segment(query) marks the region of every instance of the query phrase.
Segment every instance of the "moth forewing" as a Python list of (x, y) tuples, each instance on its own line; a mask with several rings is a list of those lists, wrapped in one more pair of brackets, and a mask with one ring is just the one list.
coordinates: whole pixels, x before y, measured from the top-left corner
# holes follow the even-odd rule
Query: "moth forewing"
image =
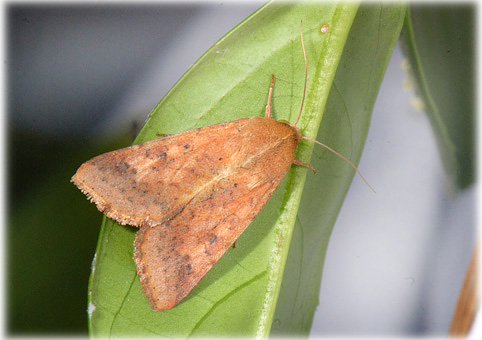
[[(259, 128), (254, 134), (251, 130), (256, 120), (246, 118), (235, 121), (213, 125), (158, 139), (100, 155), (84, 163), (77, 171), (72, 180), (97, 206), (100, 211), (120, 223), (136, 226), (157, 225), (175, 216), (203, 187), (208, 185), (243, 160), (242, 155), (247, 151), (251, 152), (256, 149), (253, 143), (257, 143), (270, 136), (261, 136)], [(249, 157), (243, 161), (248, 163)]]

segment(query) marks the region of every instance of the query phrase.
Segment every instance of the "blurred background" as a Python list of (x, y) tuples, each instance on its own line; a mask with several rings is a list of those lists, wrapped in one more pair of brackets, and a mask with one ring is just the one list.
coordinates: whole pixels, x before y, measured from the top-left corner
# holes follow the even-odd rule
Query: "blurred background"
[[(9, 4), (5, 6), (6, 20), (7, 158), (6, 306), (6, 332), (13, 335), (87, 335), (87, 286), (102, 216), (69, 181), (71, 176), (82, 162), (100, 153), (130, 144), (151, 110), (184, 72), (217, 40), (264, 3), (256, 1), (242, 2), (175, 3), (63, 5)], [(475, 241), (475, 184), (456, 194), (449, 190), (428, 119), (412, 105), (413, 93), (403, 88), (404, 77), (401, 49), (397, 46), (392, 57), (373, 112), (372, 124), (359, 169), (378, 192), (375, 196), (356, 176), (331, 236), (323, 274), (319, 306), (314, 318), (311, 336), (442, 336), (446, 335)]]

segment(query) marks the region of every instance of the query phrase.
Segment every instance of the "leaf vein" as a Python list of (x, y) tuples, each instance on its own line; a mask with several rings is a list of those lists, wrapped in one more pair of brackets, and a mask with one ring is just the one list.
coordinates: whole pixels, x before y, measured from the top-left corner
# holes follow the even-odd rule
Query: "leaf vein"
[(234, 289), (232, 290), (223, 297), (213, 304), (213, 305), (203, 316), (196, 324), (193, 328), (188, 336), (188, 337), (193, 335), (196, 331), (196, 330), (200, 328), (203, 323), (214, 310), (220, 305), (221, 305), (228, 299), (239, 291), (265, 276), (267, 272), (266, 270), (265, 270), (260, 273), (249, 280), (243, 283)]

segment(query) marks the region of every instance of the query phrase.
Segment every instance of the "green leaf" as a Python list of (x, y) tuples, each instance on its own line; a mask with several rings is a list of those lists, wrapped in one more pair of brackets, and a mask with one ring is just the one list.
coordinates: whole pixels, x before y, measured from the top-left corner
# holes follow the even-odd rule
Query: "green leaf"
[(406, 17), (403, 33), (404, 51), (410, 64), (410, 72), (415, 83), (417, 92), (425, 104), (423, 108), (430, 120), (437, 142), (440, 155), (449, 178), (455, 188), (463, 189), (473, 183), (474, 179), (475, 161), (474, 152), (475, 142), (474, 137), (475, 115), (475, 80), (474, 76), (475, 6), (468, 4), (458, 6), (434, 5), (417, 5), (411, 6)]
[[(405, 8), (404, 4), (393, 4), (382, 1), (381, 5), (361, 5), (354, 20), (332, 85), (317, 139), (333, 148), (358, 164), (368, 131), (372, 111), (378, 91), (395, 44), (399, 36), (403, 21)], [(324, 259), (332, 229), (352, 179), (354, 171), (336, 156), (324, 149), (315, 147), (310, 163), (318, 170), (316, 175), (309, 174), (305, 186), (292, 239), (279, 299), (271, 334), (308, 334), (311, 327), (312, 317), (319, 301), (320, 284)], [(373, 194), (367, 186), (367, 200)]]
[[(300, 40), (300, 23), (302, 19), (308, 63), (308, 85), (305, 106), (299, 125), (303, 135), (313, 137), (318, 133), (322, 116), (326, 113), (318, 138), (357, 162), (366, 136), (370, 115), (383, 74), (403, 21), (405, 6), (388, 4), (364, 6), (358, 12), (358, 4), (353, 2), (314, 2), (300, 3), (272, 2), (263, 7), (226, 35), (197, 61), (154, 109), (139, 136), (137, 142), (155, 138), (157, 133), (174, 133), (233, 119), (264, 114), (271, 74), (276, 75), (272, 109), (274, 118), (295, 121), (300, 107), (304, 78), (304, 62)], [(308, 174), (308, 182), (305, 188), (306, 168), (294, 166), (264, 208), (238, 240), (235, 248), (231, 248), (183, 301), (170, 311), (152, 312), (142, 291), (132, 258), (136, 228), (116, 224), (109, 220), (104, 220), (90, 284), (90, 331), (95, 336), (155, 335), (162, 336), (226, 336), (267, 337), (270, 331), (284, 333), (308, 333), (317, 299), (323, 259), (329, 234), (353, 175), (353, 170), (338, 158), (317, 147), (311, 162), (318, 170), (318, 175)], [(309, 163), (314, 145), (304, 140), (298, 147), (297, 158)], [(323, 35), (319, 28), (324, 24), (329, 25), (329, 32)]]

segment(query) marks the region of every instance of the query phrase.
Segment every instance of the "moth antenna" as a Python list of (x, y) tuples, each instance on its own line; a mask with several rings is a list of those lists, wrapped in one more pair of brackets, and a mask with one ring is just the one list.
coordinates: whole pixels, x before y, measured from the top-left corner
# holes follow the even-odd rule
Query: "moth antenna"
[(369, 188), (375, 193), (377, 193), (376, 192), (363, 176), (356, 166), (348, 159), (333, 149), (326, 145), (314, 139), (308, 137), (302, 136), (302, 139), (305, 139), (311, 141), (320, 145), (333, 153), (345, 161), (352, 167), (353, 167), (358, 174)]
[(265, 116), (267, 118), (271, 118), (271, 102), (273, 89), (275, 77), (273, 73), (272, 76), (269, 90), (268, 99), (266, 107)]
[(300, 119), (303, 109), (305, 99), (307, 84), (307, 80), (308, 68), (306, 52), (304, 43), (303, 34), (303, 29), (302, 20), (301, 22), (301, 28), (300, 32), (301, 37), (301, 41), (303, 53), (305, 65), (305, 72), (304, 87), (302, 101), (299, 114), (297, 119), (295, 123), (293, 124), (296, 126)]
[[(305, 65), (305, 74), (303, 94), (300, 110), (298, 117), (294, 125), (296, 126), (300, 119), (303, 109), (306, 94), (307, 82), (308, 70), (308, 66), (305, 45), (304, 46), (303, 28), (302, 19), (301, 21), (301, 27), (300, 31), (301, 41), (304, 59)], [(308, 137), (302, 136), (302, 138), (313, 142), (318, 144), (330, 151), (345, 161), (352, 167), (353, 167), (358, 174), (369, 188), (375, 193), (376, 192), (370, 185), (355, 165), (348, 159), (333, 149), (326, 145), (314, 139)], [(267, 113), (268, 115), (268, 110)]]

